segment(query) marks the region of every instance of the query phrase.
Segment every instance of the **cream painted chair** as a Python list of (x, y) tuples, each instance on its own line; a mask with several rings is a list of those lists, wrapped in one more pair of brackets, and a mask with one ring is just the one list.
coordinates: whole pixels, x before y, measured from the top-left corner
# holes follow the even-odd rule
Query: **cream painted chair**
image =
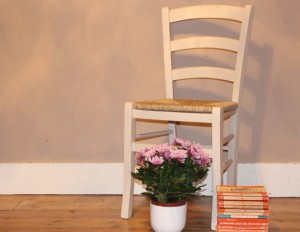
[[(200, 5), (174, 9), (170, 9), (166, 7), (162, 9), (163, 37), (166, 92), (166, 98), (164, 99), (130, 102), (125, 103), (124, 154), (124, 187), (121, 217), (125, 219), (130, 218), (132, 214), (133, 194), (133, 187), (134, 181), (130, 173), (135, 171), (135, 152), (141, 150), (150, 144), (144, 144), (143, 140), (154, 137), (167, 135), (170, 143), (176, 136), (176, 122), (210, 123), (212, 130), (212, 144), (208, 150), (213, 160), (212, 169), (213, 189), (211, 229), (215, 230), (217, 219), (217, 202), (215, 186), (223, 183), (224, 172), (227, 172), (227, 183), (236, 184), (237, 180), (238, 133), (238, 106), (240, 93), (246, 66), (247, 51), (249, 38), (253, 15), (253, 7), (249, 5), (241, 7), (222, 5)], [(188, 79), (212, 79), (218, 81), (223, 81), (232, 83), (232, 93), (231, 100), (207, 100), (175, 99), (173, 93), (174, 82), (178, 82)], [(193, 19), (202, 20), (226, 20), (226, 24), (229, 20), (240, 24), (240, 29), (238, 39), (211, 36), (193, 35), (189, 37), (179, 38), (173, 37), (171, 25), (175, 24), (179, 22)], [(198, 66), (179, 68), (173, 68), (173, 54), (185, 50), (191, 50), (194, 49), (215, 49), (225, 51), (236, 54), (234, 68)], [(141, 134), (136, 134), (136, 119), (143, 119), (143, 122), (150, 120), (153, 124), (153, 120), (168, 122), (168, 130)], [(223, 130), (223, 125), (226, 120), (230, 120), (230, 131), (227, 136), (224, 136)], [(224, 149), (228, 149), (228, 159), (225, 160), (223, 153)]]

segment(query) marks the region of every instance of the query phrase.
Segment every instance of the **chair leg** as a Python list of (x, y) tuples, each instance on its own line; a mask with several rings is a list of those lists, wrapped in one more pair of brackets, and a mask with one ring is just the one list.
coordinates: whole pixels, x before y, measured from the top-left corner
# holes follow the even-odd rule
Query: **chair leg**
[(212, 169), (213, 173), (212, 174), (213, 178), (212, 183), (213, 188), (212, 191), (212, 209), (211, 226), (211, 230), (216, 230), (217, 218), (217, 202), (216, 185), (221, 185), (223, 182), (223, 167), (222, 169), (223, 161), (223, 109), (219, 108), (214, 108), (212, 114), (213, 119), (212, 124)]
[(127, 219), (131, 217), (132, 213), (133, 197), (134, 184), (134, 180), (132, 176), (131, 177), (131, 172), (134, 172), (134, 168), (135, 162), (134, 157), (134, 153), (132, 150), (132, 144), (135, 140), (135, 135), (136, 121), (132, 116), (132, 103), (128, 102), (125, 104), (125, 108), (124, 131), (124, 173), (123, 192), (122, 205), (121, 214), (121, 218)]
[(174, 140), (176, 137), (176, 122), (168, 122), (168, 129), (173, 131), (173, 133), (168, 136), (168, 141), (170, 145)]
[(238, 143), (239, 139), (238, 130), (238, 111), (236, 114), (231, 117), (230, 128), (232, 134), (234, 134), (234, 138), (230, 142), (228, 148), (228, 159), (232, 159), (233, 161), (232, 165), (231, 166), (228, 170), (227, 173), (227, 183), (232, 185), (236, 185), (237, 183), (237, 172), (238, 152)]

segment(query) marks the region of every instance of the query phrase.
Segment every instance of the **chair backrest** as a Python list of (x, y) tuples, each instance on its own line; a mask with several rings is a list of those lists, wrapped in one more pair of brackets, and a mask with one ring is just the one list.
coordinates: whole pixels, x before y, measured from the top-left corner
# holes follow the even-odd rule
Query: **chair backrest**
[[(174, 98), (174, 82), (180, 80), (198, 78), (219, 80), (233, 83), (231, 100), (239, 103), (240, 87), (242, 84), (246, 65), (247, 52), (253, 13), (253, 6), (249, 5), (242, 7), (223, 5), (199, 5), (173, 9), (166, 7), (162, 8), (163, 34), (164, 56), (166, 87), (166, 94), (167, 98)], [(198, 50), (201, 49), (213, 49), (236, 53), (234, 61), (235, 63), (232, 68), (212, 66), (198, 66), (174, 68), (173, 59), (174, 53), (190, 50)], [(231, 21), (240, 24), (237, 38), (219, 36), (203, 35), (201, 28), (199, 28), (200, 33), (196, 35), (194, 34), (178, 38), (173, 38), (172, 26), (177, 23), (181, 23), (188, 20), (204, 20), (206, 23), (210, 20), (215, 22), (221, 20), (226, 22)]]

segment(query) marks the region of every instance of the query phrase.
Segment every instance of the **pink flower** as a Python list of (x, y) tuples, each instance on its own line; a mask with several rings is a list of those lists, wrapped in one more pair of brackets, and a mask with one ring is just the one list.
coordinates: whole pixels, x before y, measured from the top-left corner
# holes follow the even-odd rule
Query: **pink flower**
[(184, 147), (189, 147), (191, 145), (190, 141), (181, 139), (177, 137), (177, 138), (174, 139), (173, 144), (174, 145), (178, 145)]
[(136, 155), (137, 164), (141, 166), (142, 167), (144, 167), (144, 163), (145, 165), (144, 160), (145, 162), (144, 156), (144, 152), (137, 152)]
[(152, 149), (146, 149), (144, 153), (144, 155), (145, 159), (149, 159), (155, 155), (156, 154), (156, 150), (154, 148)]
[(205, 166), (211, 163), (211, 158), (210, 160), (209, 154), (205, 153), (205, 154), (201, 156), (201, 165)]
[(191, 144), (191, 146), (189, 148), (189, 153), (191, 154), (192, 158), (196, 159), (200, 159), (203, 154), (204, 156), (205, 152), (201, 149), (203, 148), (199, 145), (201, 144)]
[(156, 155), (157, 156), (153, 156), (153, 157), (149, 159), (149, 163), (150, 162), (155, 165), (161, 165), (164, 161), (163, 157), (160, 157)]
[(187, 151), (183, 149), (178, 149), (180, 150), (171, 150), (170, 157), (170, 158), (175, 159), (177, 159), (180, 163), (184, 163), (186, 158), (187, 158)]
[(169, 145), (168, 144), (165, 144), (157, 146), (156, 150), (160, 153), (159, 154), (168, 159), (170, 158), (170, 153), (171, 149)]

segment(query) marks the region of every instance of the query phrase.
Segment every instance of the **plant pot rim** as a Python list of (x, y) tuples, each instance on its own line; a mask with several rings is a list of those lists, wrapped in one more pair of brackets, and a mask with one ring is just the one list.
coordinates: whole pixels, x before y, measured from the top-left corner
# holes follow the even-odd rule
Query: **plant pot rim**
[(174, 202), (160, 202), (152, 200), (151, 199), (151, 204), (158, 206), (167, 207), (176, 207), (185, 205), (188, 202), (185, 200), (181, 200)]

